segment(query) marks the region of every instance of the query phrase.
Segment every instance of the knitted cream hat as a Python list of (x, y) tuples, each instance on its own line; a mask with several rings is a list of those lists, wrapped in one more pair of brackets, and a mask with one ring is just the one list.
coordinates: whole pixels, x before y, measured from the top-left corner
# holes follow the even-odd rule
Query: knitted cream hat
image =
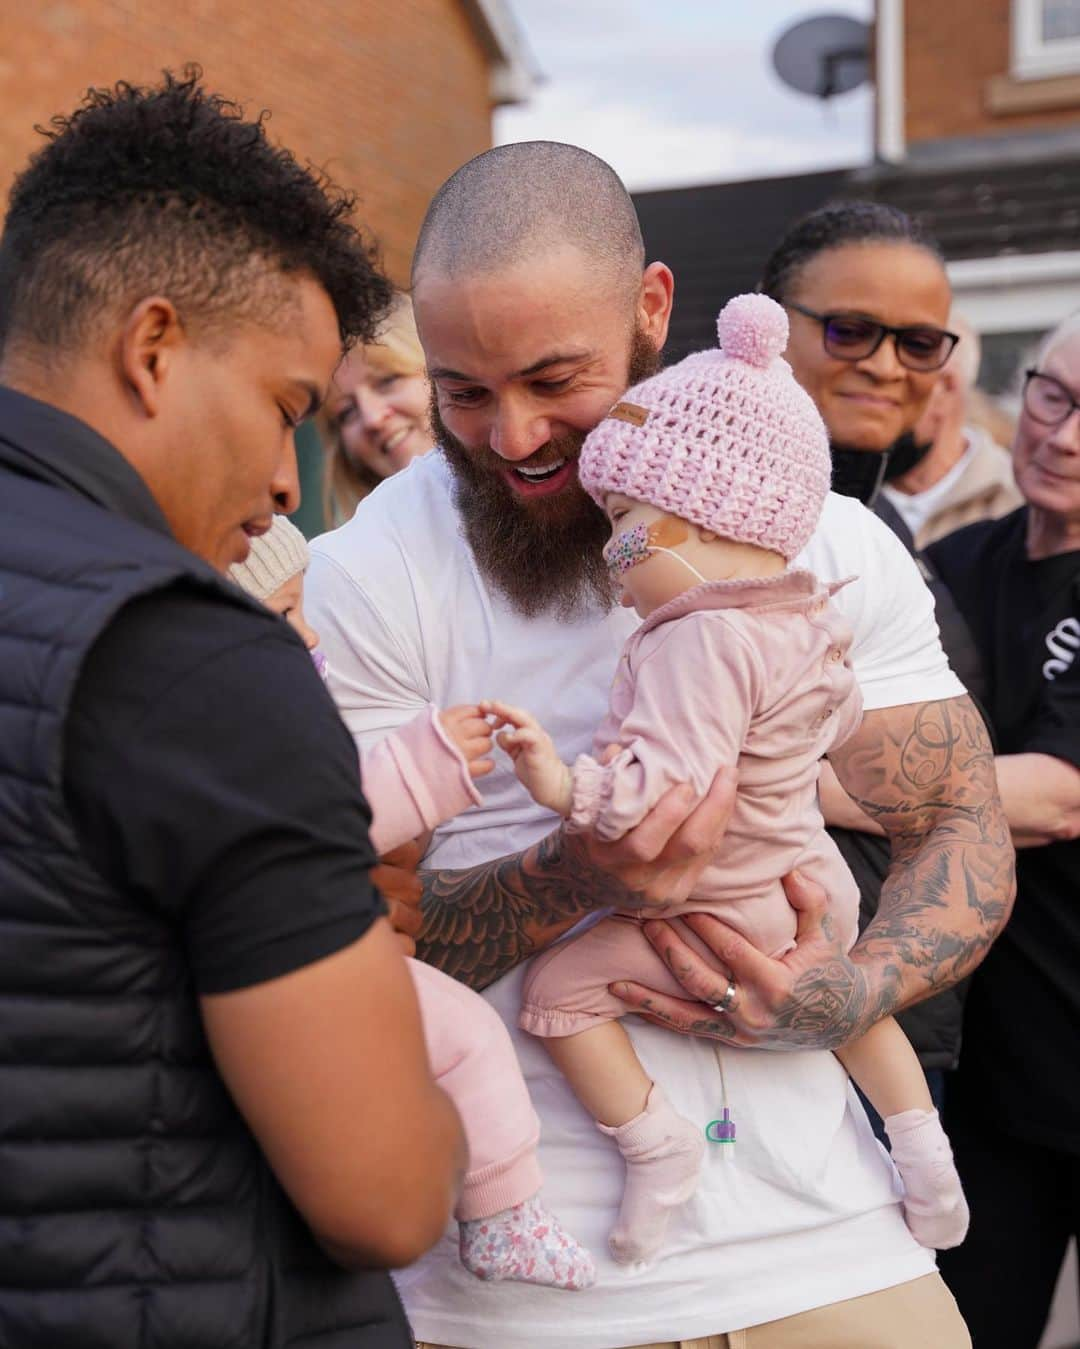
[(276, 515), (270, 529), (264, 534), (250, 540), (250, 550), (246, 561), (230, 566), (230, 576), (240, 587), (257, 600), (264, 601), (293, 577), (305, 570), (310, 559), (310, 552), (304, 535), (283, 515)]
[(728, 538), (773, 550), (790, 560), (802, 550), (816, 527), (830, 484), (831, 460), (827, 432), (812, 399), (797, 383), (781, 355), (787, 344), (788, 324), (784, 309), (765, 295), (749, 294), (732, 298), (717, 320), (721, 349), (697, 353), (632, 388), (585, 440), (578, 464), (581, 484), (602, 507), (606, 494), (614, 492), (651, 505)]

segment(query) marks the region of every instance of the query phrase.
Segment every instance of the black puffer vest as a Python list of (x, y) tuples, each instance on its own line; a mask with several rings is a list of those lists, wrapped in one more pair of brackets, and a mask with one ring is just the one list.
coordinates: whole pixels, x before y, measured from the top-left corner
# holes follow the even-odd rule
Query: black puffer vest
[(0, 438), (0, 1346), (4, 1349), (357, 1349), (400, 1349), (413, 1343), (396, 1293), (384, 1272), (346, 1273), (324, 1256), (277, 1184), (212, 1066), (178, 931), (160, 914), (106, 885), (80, 853), (61, 789), (65, 718), (82, 661), (113, 615), (131, 598), (179, 583), (219, 593), (222, 603), (246, 604), (174, 540), (27, 473), (27, 457)]

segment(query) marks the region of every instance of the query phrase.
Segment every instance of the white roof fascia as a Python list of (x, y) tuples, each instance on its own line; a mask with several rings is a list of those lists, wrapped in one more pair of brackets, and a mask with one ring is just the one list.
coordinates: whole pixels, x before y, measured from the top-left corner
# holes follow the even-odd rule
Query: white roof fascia
[(541, 77), (523, 34), (506, 0), (462, 0), (478, 30), (491, 59), (490, 93), (494, 106), (521, 104), (530, 98)]

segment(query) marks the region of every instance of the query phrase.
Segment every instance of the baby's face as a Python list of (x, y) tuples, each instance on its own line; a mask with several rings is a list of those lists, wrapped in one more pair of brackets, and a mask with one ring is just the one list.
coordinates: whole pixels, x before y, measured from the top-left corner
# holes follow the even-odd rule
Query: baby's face
[(653, 506), (616, 493), (609, 493), (605, 499), (604, 508), (611, 526), (613, 542), (627, 535), (625, 547), (608, 545), (605, 553), (613, 567), (614, 580), (622, 587), (621, 603), (636, 610), (642, 618), (699, 582), (670, 552), (646, 552), (639, 549), (640, 537), (647, 534), (649, 543), (674, 552), (691, 537), (691, 529), (686, 523)]
[(310, 652), (317, 647), (319, 640), (317, 633), (308, 624), (303, 611), (303, 590), (304, 574), (301, 571), (263, 601), (267, 608), (283, 617), (298, 633)]

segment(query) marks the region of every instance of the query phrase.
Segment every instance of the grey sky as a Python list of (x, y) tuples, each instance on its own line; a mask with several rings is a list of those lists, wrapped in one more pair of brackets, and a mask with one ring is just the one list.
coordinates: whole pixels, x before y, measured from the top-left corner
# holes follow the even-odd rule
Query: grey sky
[(498, 142), (552, 138), (581, 145), (609, 161), (632, 189), (688, 185), (861, 163), (870, 157), (872, 95), (867, 87), (839, 97), (826, 107), (786, 89), (771, 71), (771, 50), (776, 37), (797, 19), (828, 12), (871, 18), (871, 0), (511, 0), (513, 10), (546, 79), (527, 106), (500, 111), (495, 122)]

